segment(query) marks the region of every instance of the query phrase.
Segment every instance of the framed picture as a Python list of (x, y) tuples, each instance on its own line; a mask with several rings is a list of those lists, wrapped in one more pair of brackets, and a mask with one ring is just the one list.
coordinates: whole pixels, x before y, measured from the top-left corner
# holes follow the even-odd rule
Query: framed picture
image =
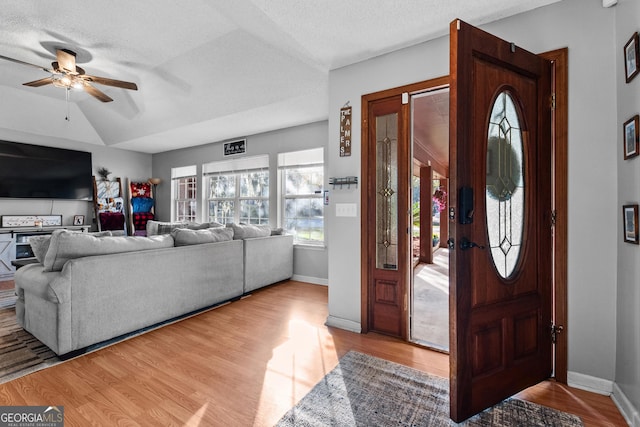
[(623, 205), (624, 242), (630, 243), (638, 245), (640, 243), (639, 239), (638, 218), (638, 204), (631, 205)]
[(636, 156), (640, 153), (639, 136), (638, 132), (640, 120), (640, 115), (636, 115), (625, 122), (623, 126), (624, 154), (624, 158), (625, 160)]
[(639, 39), (638, 32), (635, 32), (628, 42), (624, 45), (625, 72), (626, 82), (628, 83), (637, 75), (639, 71), (640, 59), (640, 52)]
[(84, 225), (84, 215), (75, 215), (73, 221), (73, 225), (76, 226)]

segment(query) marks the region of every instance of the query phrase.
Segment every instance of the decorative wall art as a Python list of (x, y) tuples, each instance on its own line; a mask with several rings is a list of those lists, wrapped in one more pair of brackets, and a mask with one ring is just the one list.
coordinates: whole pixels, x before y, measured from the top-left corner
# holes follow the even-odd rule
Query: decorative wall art
[(623, 205), (623, 224), (624, 242), (630, 243), (638, 245), (640, 243), (639, 239), (638, 216), (638, 204), (633, 204), (629, 205)]
[(84, 215), (75, 215), (73, 221), (73, 225), (75, 226), (79, 226), (84, 225)]
[(624, 47), (625, 71), (626, 82), (629, 83), (637, 75), (640, 70), (639, 68), (640, 64), (640, 52), (639, 39), (638, 32), (635, 32), (629, 40)]
[(246, 139), (230, 142), (228, 142), (223, 144), (223, 155), (226, 156), (232, 155), (243, 154), (246, 152)]
[(640, 125), (640, 115), (636, 115), (625, 122), (623, 126), (624, 160), (640, 155), (640, 140), (638, 132), (638, 129)]
[(62, 226), (62, 215), (6, 215), (2, 217), (2, 227), (39, 227)]
[(346, 106), (340, 109), (340, 157), (346, 157), (351, 156), (351, 138), (352, 116), (352, 106)]

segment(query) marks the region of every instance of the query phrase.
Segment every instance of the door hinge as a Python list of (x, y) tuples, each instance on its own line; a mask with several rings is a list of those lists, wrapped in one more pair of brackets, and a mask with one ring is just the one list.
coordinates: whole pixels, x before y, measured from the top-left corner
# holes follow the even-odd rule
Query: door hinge
[(558, 334), (562, 332), (564, 328), (562, 325), (555, 325), (553, 322), (551, 325), (551, 340), (554, 345), (557, 341), (557, 338)]
[(552, 228), (556, 226), (557, 220), (557, 210), (552, 210), (551, 213), (551, 226)]
[(550, 105), (551, 109), (554, 110), (556, 109), (556, 94), (554, 93), (551, 94)]

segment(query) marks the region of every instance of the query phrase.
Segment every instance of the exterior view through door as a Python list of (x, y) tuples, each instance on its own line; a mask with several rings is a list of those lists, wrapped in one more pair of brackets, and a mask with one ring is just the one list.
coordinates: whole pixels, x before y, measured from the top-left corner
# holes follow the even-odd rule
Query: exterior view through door
[(409, 289), (410, 315), (409, 336), (411, 341), (439, 351), (449, 352), (449, 251), (447, 247), (448, 231), (449, 121), (449, 87), (434, 87), (410, 95), (411, 116), (412, 176), (412, 204), (411, 202), (413, 268), (411, 285)]

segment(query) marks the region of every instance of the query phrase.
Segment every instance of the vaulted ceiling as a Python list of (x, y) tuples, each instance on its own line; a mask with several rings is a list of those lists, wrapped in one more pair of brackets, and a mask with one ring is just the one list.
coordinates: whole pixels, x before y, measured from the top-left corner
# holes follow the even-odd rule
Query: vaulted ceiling
[(450, 21), (456, 18), (478, 25), (555, 2), (560, 0), (350, 0), (285, 1), (281, 0), (187, 1), (149, 0), (96, 2), (68, 0), (54, 2), (2, 1), (2, 24), (0, 28), (0, 55), (49, 68), (58, 47), (77, 52), (77, 62), (88, 74), (135, 82), (140, 90), (134, 91), (98, 85), (114, 102), (102, 103), (83, 92), (72, 90), (67, 104), (64, 90), (50, 85), (36, 88), (21, 85), (48, 76), (43, 70), (0, 59), (0, 139), (18, 140), (23, 135), (84, 142), (152, 153), (223, 140), (326, 119), (328, 115), (328, 74), (331, 70), (444, 35)]

